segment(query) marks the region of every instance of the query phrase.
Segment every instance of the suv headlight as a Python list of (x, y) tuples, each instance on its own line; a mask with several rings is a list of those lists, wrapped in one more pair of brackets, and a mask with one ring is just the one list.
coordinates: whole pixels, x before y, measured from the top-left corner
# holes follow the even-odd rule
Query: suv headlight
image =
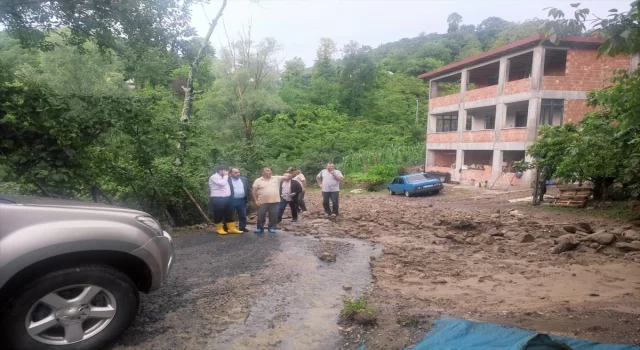
[(135, 218), (143, 224), (149, 227), (154, 231), (155, 231), (158, 236), (162, 236), (163, 234), (163, 230), (161, 226), (154, 218), (147, 216), (140, 216)]

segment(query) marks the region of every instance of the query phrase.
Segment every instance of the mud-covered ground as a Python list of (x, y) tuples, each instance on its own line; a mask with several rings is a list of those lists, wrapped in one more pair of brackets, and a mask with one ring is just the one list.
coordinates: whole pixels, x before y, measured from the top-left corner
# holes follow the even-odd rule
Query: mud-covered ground
[[(369, 349), (398, 349), (415, 344), (429, 330), (432, 320), (441, 317), (457, 317), (494, 322), (563, 335), (574, 336), (597, 341), (640, 344), (640, 252), (633, 252), (639, 228), (632, 222), (605, 217), (619, 214), (611, 209), (553, 210), (507, 200), (528, 196), (530, 191), (509, 193), (449, 185), (440, 195), (412, 198), (382, 194), (344, 194), (341, 198), (341, 216), (336, 219), (326, 218), (321, 210), (319, 193), (307, 193), (307, 204), (311, 212), (295, 224), (285, 219), (278, 234), (218, 236), (201, 228), (176, 235), (177, 260), (168, 282), (163, 289), (143, 297), (140, 317), (113, 349), (354, 349), (365, 343)], [(343, 297), (366, 295), (370, 305), (377, 310), (378, 326), (358, 326), (338, 320)], [(326, 252), (336, 255), (336, 262), (323, 261), (318, 258)], [(552, 255), (553, 249), (562, 244), (568, 251)]]

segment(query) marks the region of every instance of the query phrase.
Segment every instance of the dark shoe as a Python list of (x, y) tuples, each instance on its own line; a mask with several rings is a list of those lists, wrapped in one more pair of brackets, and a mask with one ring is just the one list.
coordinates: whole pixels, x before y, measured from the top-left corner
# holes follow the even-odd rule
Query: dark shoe
[(292, 222), (297, 222), (298, 220), (299, 219), (296, 218), (292, 219)]
[(249, 232), (249, 230), (245, 228), (241, 228), (240, 231), (244, 232), (246, 232), (244, 233)]
[(264, 233), (264, 230), (261, 228), (256, 228), (258, 229), (254, 230), (254, 233)]
[(269, 228), (269, 233), (276, 233), (276, 229), (274, 228)]

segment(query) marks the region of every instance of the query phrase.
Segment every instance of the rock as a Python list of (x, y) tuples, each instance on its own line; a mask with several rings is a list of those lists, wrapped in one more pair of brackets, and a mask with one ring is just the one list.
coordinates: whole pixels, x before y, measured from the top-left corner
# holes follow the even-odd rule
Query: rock
[(501, 215), (499, 214), (492, 214), (490, 217), (493, 219), (499, 219)]
[(596, 233), (594, 234), (593, 234), (588, 237), (591, 241), (596, 242), (603, 245), (609, 245), (614, 242), (615, 238), (615, 235), (608, 233)]
[(513, 210), (508, 213), (512, 216), (518, 216), (520, 214), (518, 210)]
[(435, 280), (431, 281), (432, 283), (437, 284), (445, 284), (449, 282), (443, 279), (437, 279), (439, 280)]
[(549, 237), (552, 238), (557, 238), (565, 234), (566, 234), (566, 232), (562, 230), (562, 231), (558, 229), (552, 229), (549, 234)]
[(345, 284), (344, 286), (343, 284), (343, 288), (345, 291), (349, 291), (352, 290), (352, 285), (350, 284)]
[(363, 325), (372, 325), (376, 324), (377, 320), (377, 319), (376, 315), (372, 313), (365, 310), (358, 310), (353, 316), (353, 320), (356, 324)]
[(632, 229), (631, 229), (624, 231), (622, 235), (627, 242), (636, 241), (640, 241), (640, 232)]
[(640, 251), (640, 241), (635, 241), (630, 243), (620, 242), (616, 243), (615, 247), (625, 252), (636, 251)]
[(328, 252), (324, 252), (319, 258), (321, 260), (327, 262), (334, 262), (336, 261), (336, 257), (335, 255)]
[(350, 193), (359, 194), (359, 193), (363, 193), (363, 190), (361, 189), (353, 189), (355, 190), (351, 190)]
[(571, 233), (576, 233), (577, 230), (576, 227), (568, 225), (567, 226), (563, 226), (564, 231)]
[(504, 237), (508, 239), (515, 239), (519, 234), (518, 232), (512, 231), (508, 231), (504, 233)]
[(552, 249), (551, 253), (554, 254), (558, 254), (567, 251), (575, 249), (579, 244), (578, 240), (572, 235), (568, 234), (562, 236), (558, 238), (556, 246)]
[(535, 237), (533, 235), (526, 233), (522, 234), (520, 234), (515, 237), (515, 240), (519, 242), (520, 243), (529, 243), (535, 241)]
[(623, 228), (619, 227), (611, 230), (609, 232), (615, 235), (621, 236), (624, 232), (625, 230)]
[(581, 222), (576, 224), (577, 228), (578, 229), (584, 232), (588, 233), (592, 233), (594, 232), (590, 225), (589, 224), (584, 222)]
[(488, 235), (483, 239), (483, 243), (487, 244), (488, 245), (492, 245), (496, 243), (496, 241), (494, 237), (490, 235)]
[(592, 243), (588, 246), (593, 249), (597, 249), (600, 245), (599, 244), (594, 242), (595, 243)]
[(504, 236), (504, 233), (497, 229), (492, 229), (488, 231), (488, 234), (491, 236)]
[(501, 210), (500, 212), (500, 209), (497, 209), (496, 212), (498, 214), (500, 214)]

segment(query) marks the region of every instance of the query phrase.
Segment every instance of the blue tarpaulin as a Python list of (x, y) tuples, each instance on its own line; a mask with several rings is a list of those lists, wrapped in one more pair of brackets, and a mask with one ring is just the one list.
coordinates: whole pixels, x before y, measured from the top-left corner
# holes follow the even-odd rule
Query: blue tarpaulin
[[(434, 326), (430, 332), (415, 346), (410, 350), (640, 350), (640, 347), (632, 345), (604, 344), (573, 338), (542, 334), (527, 330), (488, 323), (470, 321), (458, 319), (442, 319), (435, 321)], [(363, 345), (357, 350), (365, 350), (367, 346)]]
[(443, 319), (436, 320), (433, 329), (411, 350), (465, 350), (469, 349), (504, 350), (640, 350), (640, 347), (629, 345), (604, 344), (573, 338), (541, 334), (527, 330), (488, 323), (476, 322), (458, 319)]

